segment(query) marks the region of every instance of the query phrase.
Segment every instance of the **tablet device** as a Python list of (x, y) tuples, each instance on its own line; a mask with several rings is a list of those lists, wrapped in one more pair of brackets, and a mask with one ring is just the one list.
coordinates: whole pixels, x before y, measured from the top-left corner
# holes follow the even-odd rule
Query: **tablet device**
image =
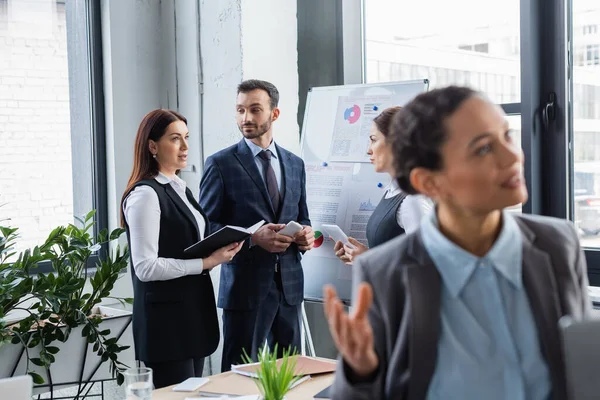
[(327, 387), (315, 395), (314, 396), (313, 398), (314, 400), (319, 399), (330, 399), (331, 397), (331, 386), (329, 386)]
[(339, 226), (335, 225), (323, 224), (322, 227), (326, 232), (335, 242), (340, 241), (344, 244), (351, 248), (355, 248), (355, 246), (350, 243), (347, 235), (343, 232)]

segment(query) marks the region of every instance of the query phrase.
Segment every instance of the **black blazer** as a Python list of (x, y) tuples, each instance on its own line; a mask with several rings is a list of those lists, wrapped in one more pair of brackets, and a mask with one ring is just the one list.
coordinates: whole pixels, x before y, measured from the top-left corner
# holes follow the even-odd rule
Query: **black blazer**
[[(133, 319), (133, 331), (136, 359), (146, 362), (160, 362), (177, 361), (208, 356), (216, 350), (220, 337), (213, 286), (208, 271), (198, 275), (191, 275), (164, 281), (143, 282), (138, 279), (132, 266), (131, 270), (134, 292)], [(137, 183), (131, 190), (138, 186), (145, 185), (149, 186), (157, 193), (161, 211), (158, 257), (185, 259), (193, 258), (183, 253), (184, 249), (199, 240), (197, 223), (192, 213), (170, 184), (160, 184), (154, 178)], [(209, 224), (205, 214), (193, 197), (188, 188), (186, 192), (189, 201), (202, 215), (206, 222), (204, 236), (208, 235)], [(130, 244), (128, 227), (126, 222), (127, 236)]]

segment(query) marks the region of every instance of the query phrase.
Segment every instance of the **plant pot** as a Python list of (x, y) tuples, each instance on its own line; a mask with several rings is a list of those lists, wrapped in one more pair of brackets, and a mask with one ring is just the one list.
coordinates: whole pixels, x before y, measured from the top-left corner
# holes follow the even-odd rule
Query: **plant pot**
[(20, 358), (23, 351), (23, 344), (13, 344), (6, 342), (0, 346), (0, 378), (10, 377), (14, 375), (22, 375), (22, 373), (12, 373), (18, 363)]
[[(68, 340), (64, 343), (56, 341), (51, 344), (61, 349), (55, 356), (55, 361), (49, 369), (49, 374), (44, 367), (40, 367), (30, 363), (30, 369), (43, 377), (44, 384), (34, 386), (34, 394), (42, 393), (91, 381), (112, 379), (108, 363), (101, 363), (101, 359), (93, 350), (93, 344), (88, 344), (86, 338), (81, 335), (83, 327), (79, 326), (72, 329)], [(22, 344), (13, 344), (8, 343), (0, 347), (0, 378), (22, 375), (26, 374), (27, 355)], [(100, 324), (101, 330), (110, 329), (110, 337), (120, 338), (131, 322), (131, 312), (99, 305), (98, 312), (103, 315), (107, 315)], [(29, 348), (29, 358), (39, 357), (40, 347)], [(119, 339), (119, 345), (126, 345), (131, 343), (124, 343)], [(124, 354), (132, 348), (120, 354)]]

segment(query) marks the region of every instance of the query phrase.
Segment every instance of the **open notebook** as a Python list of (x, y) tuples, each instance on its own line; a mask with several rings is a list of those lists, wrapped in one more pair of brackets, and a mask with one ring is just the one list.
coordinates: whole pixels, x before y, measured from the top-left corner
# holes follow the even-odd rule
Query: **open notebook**
[(266, 222), (262, 220), (249, 228), (227, 225), (198, 242), (190, 246), (184, 250), (185, 253), (194, 257), (195, 258), (205, 258), (220, 248), (232, 243), (244, 241), (257, 231)]
[[(336, 361), (334, 360), (320, 359), (298, 355), (289, 358), (297, 358), (294, 374), (295, 376), (304, 375), (313, 375), (334, 372), (336, 368)], [(255, 378), (257, 377), (257, 372), (260, 367), (259, 362), (250, 364), (232, 365), (232, 371), (239, 374)], [(281, 365), (282, 359), (278, 359), (277, 362), (278, 367)]]

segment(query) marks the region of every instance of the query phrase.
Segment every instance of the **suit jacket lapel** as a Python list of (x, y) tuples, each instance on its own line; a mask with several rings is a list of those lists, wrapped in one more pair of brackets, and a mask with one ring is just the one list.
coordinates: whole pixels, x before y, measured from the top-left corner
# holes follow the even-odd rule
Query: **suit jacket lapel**
[(553, 398), (566, 398), (566, 386), (564, 366), (562, 352), (562, 345), (559, 332), (558, 321), (561, 315), (557, 284), (552, 266), (552, 261), (549, 255), (533, 245), (535, 234), (517, 218), (523, 237), (523, 268), (522, 272), (523, 282), (530, 304), (533, 316), (537, 327), (541, 348), (549, 368), (553, 391)]
[(434, 372), (437, 360), (437, 351), (440, 332), (441, 279), (436, 267), (427, 252), (422, 242), (420, 231), (412, 236), (411, 252), (416, 261), (416, 265), (405, 270), (407, 296), (410, 302), (411, 312), (411, 323), (409, 341), (409, 350), (410, 378), (408, 391), (410, 399), (426, 399), (428, 388)]
[[(405, 273), (407, 297), (410, 302), (411, 320), (409, 343), (409, 363), (411, 372), (408, 391), (410, 400), (426, 398), (427, 390), (434, 372), (437, 359), (437, 349), (440, 331), (441, 279), (433, 262), (427, 253), (419, 232), (412, 236), (411, 254), (416, 260), (416, 266), (407, 268)], [(566, 384), (561, 342), (558, 327), (558, 321), (561, 315), (558, 288), (549, 255), (533, 245), (535, 236), (531, 230), (517, 218), (523, 237), (523, 283), (526, 290), (538, 332), (541, 347), (550, 371), (554, 399), (567, 399)]]
[(243, 139), (238, 144), (237, 151), (235, 155), (238, 160), (257, 187), (262, 194), (272, 215), (275, 216), (275, 212), (272, 205), (267, 189), (266, 185), (260, 174), (255, 162), (254, 157), (250, 149)]
[[(282, 172), (282, 177), (283, 181), (282, 183), (281, 204), (280, 208), (279, 213), (284, 209), (285, 201), (292, 197), (287, 194), (291, 189), (289, 183), (292, 179), (291, 174), (291, 164), (288, 162), (291, 158), (290, 154), (286, 151), (282, 149), (276, 144), (275, 144), (278, 154), (280, 165)], [(277, 219), (279, 219), (279, 215), (277, 215)]]
[(197, 240), (200, 238), (199, 229), (196, 219), (189, 208), (171, 186), (169, 183), (164, 186), (167, 194), (176, 205), (179, 209), (192, 223), (198, 233)]

